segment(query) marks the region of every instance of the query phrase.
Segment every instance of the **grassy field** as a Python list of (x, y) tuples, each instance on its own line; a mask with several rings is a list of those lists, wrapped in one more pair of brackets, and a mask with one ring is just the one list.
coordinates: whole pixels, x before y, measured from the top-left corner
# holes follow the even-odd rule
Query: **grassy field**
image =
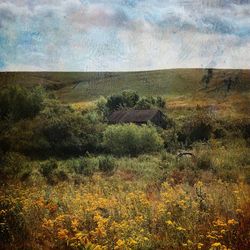
[(149, 71), (142, 72), (92, 73), (70, 72), (32, 72), (28, 73), (22, 72), (0, 73), (0, 86), (11, 84), (21, 84), (25, 86), (33, 86), (39, 84), (45, 86), (49, 89), (54, 90), (55, 94), (65, 103), (72, 103), (95, 100), (101, 96), (107, 96), (111, 94), (119, 93), (123, 90), (130, 89), (137, 91), (141, 95), (161, 95), (166, 96), (193, 95), (201, 92), (207, 95), (223, 95), (225, 89), (223, 81), (227, 77), (239, 75), (239, 82), (233, 89), (240, 92), (248, 91), (250, 86), (250, 72), (247, 70), (214, 70), (213, 77), (206, 90), (202, 84), (201, 80), (204, 74), (204, 70), (200, 69), (173, 69), (171, 70)]

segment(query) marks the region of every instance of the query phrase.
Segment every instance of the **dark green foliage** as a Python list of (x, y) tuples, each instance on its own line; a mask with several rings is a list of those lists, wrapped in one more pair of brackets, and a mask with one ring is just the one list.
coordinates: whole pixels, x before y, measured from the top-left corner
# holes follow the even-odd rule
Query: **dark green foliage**
[(193, 143), (193, 141), (197, 141), (201, 140), (202, 141), (206, 141), (210, 139), (212, 131), (212, 126), (210, 124), (203, 121), (200, 121), (200, 122), (195, 125), (194, 123), (192, 127), (191, 128), (190, 139)]
[(47, 162), (43, 165), (41, 167), (40, 171), (43, 176), (48, 179), (48, 177), (49, 179), (54, 171), (55, 170), (58, 168), (58, 165), (56, 160), (51, 160)]
[(216, 128), (213, 133), (215, 138), (217, 139), (224, 138), (226, 136), (227, 132), (224, 128)]
[(177, 149), (180, 148), (180, 144), (178, 140), (178, 136), (176, 132), (175, 128), (170, 128), (172, 129), (163, 130), (163, 128), (160, 132), (160, 134), (164, 141), (164, 148), (169, 152), (176, 152)]
[(44, 120), (43, 124), (39, 129), (42, 136), (48, 143), (52, 154), (63, 156), (75, 155), (79, 155), (83, 154), (87, 151), (92, 152), (99, 150), (99, 145), (101, 138), (101, 133), (103, 129), (104, 125), (100, 122), (98, 114), (94, 113), (88, 113), (84, 115), (80, 113), (66, 108), (61, 114), (50, 115), (50, 113), (43, 116)]
[(137, 103), (135, 107), (138, 109), (149, 109), (157, 107), (158, 108), (164, 108), (166, 103), (164, 99), (160, 96), (155, 97), (151, 96), (149, 97), (142, 97)]
[(108, 127), (104, 132), (103, 141), (104, 147), (110, 152), (117, 155), (137, 155), (142, 153), (146, 153), (155, 152), (163, 148), (163, 140), (159, 135), (155, 127), (143, 125), (142, 127), (132, 124), (125, 124), (123, 125), (112, 125)]
[(125, 90), (127, 91), (123, 91), (122, 94), (124, 106), (131, 108), (135, 106), (139, 99), (139, 95), (134, 91), (130, 90)]
[(75, 159), (72, 163), (75, 173), (87, 176), (92, 176), (97, 168), (98, 166), (98, 161), (97, 161), (93, 158), (86, 156), (88, 157), (81, 157), (80, 159), (76, 160)]
[(30, 90), (26, 88), (20, 86), (12, 86), (12, 85), (0, 91), (0, 119), (10, 118), (15, 121), (22, 119), (31, 118), (35, 117), (43, 108), (43, 102), (45, 97), (45, 93), (42, 88), (38, 87), (34, 88)]
[(2, 158), (0, 166), (0, 171), (1, 181), (3, 181), (8, 178), (17, 178), (21, 175), (25, 173), (29, 172), (30, 169), (28, 164), (27, 162), (27, 158), (24, 156), (18, 153), (14, 152), (8, 152), (2, 156)]
[(208, 88), (208, 86), (213, 76), (213, 69), (209, 68), (211, 69), (206, 69), (206, 71), (202, 79), (202, 83), (204, 84), (205, 88)]
[(115, 167), (115, 161), (113, 157), (111, 156), (102, 156), (100, 157), (99, 158), (99, 168), (102, 172), (106, 174), (110, 174), (114, 171)]
[(70, 106), (64, 105), (53, 99), (46, 99), (44, 102), (45, 107), (41, 113), (32, 119), (26, 119), (13, 123), (1, 122), (0, 125), (4, 129), (0, 131), (0, 149), (4, 152), (12, 151), (17, 152), (34, 157), (63, 156), (83, 155), (86, 151), (93, 152), (100, 150), (100, 145), (102, 132), (105, 126), (102, 122), (102, 118), (96, 111), (89, 111), (83, 114), (80, 112), (73, 110)]
[(57, 173), (58, 180), (61, 181), (67, 181), (69, 179), (67, 173), (65, 171), (61, 170), (60, 169)]
[(130, 90), (125, 90), (127, 91), (124, 91), (120, 94), (116, 95), (112, 95), (109, 97), (108, 97), (106, 105), (109, 111), (112, 112), (115, 110), (120, 109), (118, 108), (126, 107), (130, 108), (135, 106), (139, 99), (139, 98), (138, 94), (134, 91)]
[(20, 241), (24, 241), (27, 237), (28, 236), (27, 229), (25, 223), (24, 217), (22, 213), (22, 207), (20, 203), (12, 201), (10, 198), (6, 197), (5, 199), (0, 199), (0, 211), (5, 211), (0, 213), (0, 248), (4, 250), (5, 244), (11, 245), (9, 244)]
[(196, 141), (207, 141), (211, 138), (213, 130), (213, 120), (212, 118), (206, 111), (202, 110), (197, 110), (195, 114), (191, 117), (185, 123), (182, 127), (180, 131), (178, 131), (178, 140), (183, 143), (188, 144), (190, 144)]
[(249, 139), (250, 137), (250, 120), (248, 119), (244, 119), (240, 121), (236, 124), (236, 126), (241, 133), (244, 139)]
[(65, 170), (59, 169), (58, 161), (52, 159), (41, 165), (40, 172), (42, 175), (46, 180), (48, 184), (53, 185), (54, 185), (61, 181), (66, 181), (68, 180), (68, 176)]
[(150, 99), (146, 97), (142, 97), (138, 102), (136, 105), (136, 109), (150, 109), (154, 106), (153, 105)]
[(0, 147), (4, 152), (8, 151), (19, 152), (23, 154), (32, 155), (39, 148), (39, 144), (41, 139), (38, 135), (37, 137), (35, 132), (41, 123), (38, 119), (31, 120), (25, 119), (27, 120), (21, 120), (11, 125), (4, 130), (2, 132), (0, 136), (0, 143), (1, 141)]
[[(106, 107), (109, 112), (110, 113), (116, 110), (124, 108), (149, 109), (154, 108), (164, 108), (165, 106), (165, 100), (160, 96), (155, 97), (151, 96), (147, 97), (140, 97), (135, 91), (129, 90), (125, 90), (127, 91), (123, 91), (121, 94), (113, 95), (112, 95), (107, 98)], [(102, 109), (103, 111), (103, 106)]]
[(118, 108), (124, 107), (123, 104), (124, 106), (123, 97), (120, 95), (113, 95), (109, 97), (108, 97), (106, 105), (109, 111), (112, 112), (115, 110), (120, 109)]

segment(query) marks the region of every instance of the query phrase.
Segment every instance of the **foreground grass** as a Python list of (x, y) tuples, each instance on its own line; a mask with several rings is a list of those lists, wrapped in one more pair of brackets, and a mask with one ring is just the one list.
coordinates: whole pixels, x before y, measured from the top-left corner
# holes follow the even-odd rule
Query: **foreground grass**
[[(163, 182), (159, 189), (141, 189), (133, 182), (118, 182), (112, 178), (108, 179), (104, 178), (99, 175), (95, 175), (84, 184), (77, 186), (70, 184), (61, 184), (53, 188), (43, 185), (39, 187), (16, 184), (8, 187), (8, 191), (1, 192), (1, 206), (4, 200), (8, 207), (2, 207), (1, 216), (8, 220), (8, 216), (15, 210), (17, 206), (22, 207), (21, 212), (15, 212), (13, 223), (18, 225), (23, 222), (22, 234), (11, 235), (12, 244), (8, 245), (12, 249), (20, 248), (43, 249), (182, 249), (249, 249), (249, 231), (250, 213), (249, 185), (241, 183), (227, 183), (220, 181), (214, 181), (209, 184), (204, 184), (200, 181), (191, 186), (185, 184), (171, 185), (167, 182)], [(1, 224), (2, 230), (6, 230), (6, 235), (15, 229), (11, 228), (5, 229), (5, 221)], [(18, 237), (21, 237), (19, 246), (17, 243)]]
[[(59, 166), (57, 171), (64, 170), (68, 178), (49, 185), (46, 180), (39, 172), (40, 165), (45, 162), (32, 162), (34, 171), (25, 182), (12, 181), (2, 186), (0, 193), (0, 213), (1, 247), (8, 249), (215, 249), (249, 249), (250, 213), (249, 158), (249, 151), (243, 139), (212, 141), (207, 144), (197, 144), (192, 148), (197, 160), (186, 158), (177, 159), (175, 155), (166, 153), (151, 155), (142, 155), (137, 158), (117, 158), (115, 162), (117, 167), (114, 173), (108, 175), (97, 171), (92, 175), (87, 177), (72, 173), (73, 166), (79, 159), (58, 161)], [(90, 156), (96, 164), (98, 158)]]

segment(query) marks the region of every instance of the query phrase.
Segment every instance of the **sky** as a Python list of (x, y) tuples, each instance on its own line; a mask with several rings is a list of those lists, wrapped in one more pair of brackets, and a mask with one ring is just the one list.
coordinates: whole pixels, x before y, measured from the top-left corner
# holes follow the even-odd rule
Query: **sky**
[(250, 68), (250, 0), (99, 0), (0, 0), (0, 71), (131, 71), (176, 68)]

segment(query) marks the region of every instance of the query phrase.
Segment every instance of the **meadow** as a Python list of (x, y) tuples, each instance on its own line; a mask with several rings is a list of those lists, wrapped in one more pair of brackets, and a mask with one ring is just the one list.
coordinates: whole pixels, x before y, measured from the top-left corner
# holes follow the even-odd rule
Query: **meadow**
[[(0, 110), (0, 249), (9, 249), (175, 249), (246, 250), (250, 248), (250, 214), (249, 83), (247, 71), (241, 72), (239, 83), (228, 90), (223, 80), (229, 75), (233, 77), (240, 71), (215, 71), (213, 78), (205, 88), (201, 80), (204, 72), (198, 69), (129, 73), (21, 73), (9, 73), (1, 76)], [(132, 124), (108, 125), (107, 120), (108, 115), (117, 109), (160, 109), (167, 117), (168, 126), (164, 129), (157, 127), (150, 123), (142, 126)], [(24, 86), (19, 83), (26, 80)]]

